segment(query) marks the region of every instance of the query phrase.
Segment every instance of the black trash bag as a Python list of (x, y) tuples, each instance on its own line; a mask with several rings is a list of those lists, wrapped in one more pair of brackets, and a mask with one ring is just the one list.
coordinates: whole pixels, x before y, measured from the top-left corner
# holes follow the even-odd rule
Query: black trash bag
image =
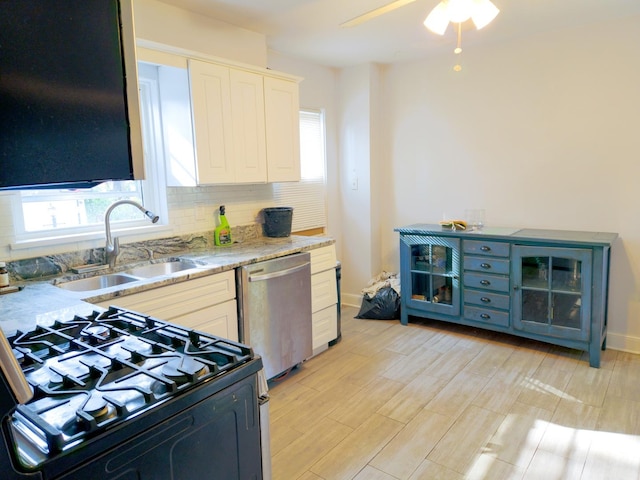
[(355, 318), (362, 319), (396, 319), (400, 318), (400, 296), (392, 287), (383, 287), (377, 291), (374, 297), (370, 298), (366, 295), (363, 298), (362, 304), (359, 313)]

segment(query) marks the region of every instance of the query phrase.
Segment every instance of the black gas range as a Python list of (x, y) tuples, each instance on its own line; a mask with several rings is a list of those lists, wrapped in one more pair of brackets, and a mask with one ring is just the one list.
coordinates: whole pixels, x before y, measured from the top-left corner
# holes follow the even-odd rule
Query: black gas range
[(36, 328), (29, 332), (18, 332), (8, 337), (8, 344), (33, 394), (31, 400), (20, 403), (11, 387), (13, 373), (3, 364), (0, 386), (0, 406), (2, 418), (2, 448), (0, 452), (0, 477), (7, 480), (30, 479), (116, 479), (120, 480), (263, 479), (259, 399), (262, 392), (260, 378), (262, 360), (247, 346), (185, 328), (134, 312), (112, 307), (108, 311)]

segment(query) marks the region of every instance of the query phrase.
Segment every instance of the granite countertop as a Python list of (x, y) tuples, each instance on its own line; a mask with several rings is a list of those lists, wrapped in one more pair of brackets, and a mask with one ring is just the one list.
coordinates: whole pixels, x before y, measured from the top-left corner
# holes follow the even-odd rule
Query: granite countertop
[(415, 224), (393, 229), (403, 235), (430, 235), (464, 237), (471, 239), (478, 237), (489, 239), (515, 239), (566, 245), (567, 244), (598, 246), (611, 246), (618, 236), (618, 233), (540, 229), (484, 226), (481, 230), (453, 230), (445, 228), (438, 224)]
[[(48, 325), (57, 320), (63, 321), (72, 319), (76, 315), (90, 315), (94, 310), (104, 310), (92, 304), (107, 301), (114, 298), (210, 275), (230, 270), (242, 266), (334, 244), (334, 240), (327, 237), (292, 236), (284, 238), (268, 238), (264, 237), (226, 247), (217, 247), (171, 255), (171, 257), (194, 261), (198, 266), (183, 271), (95, 291), (75, 292), (58, 288), (55, 284), (86, 277), (91, 275), (66, 275), (54, 279), (25, 282), (19, 292), (2, 295), (2, 313), (0, 317), (0, 327), (7, 334), (11, 334), (17, 330), (30, 331), (38, 325)], [(118, 266), (111, 272), (97, 272), (97, 274), (111, 273), (124, 270), (130, 266)]]

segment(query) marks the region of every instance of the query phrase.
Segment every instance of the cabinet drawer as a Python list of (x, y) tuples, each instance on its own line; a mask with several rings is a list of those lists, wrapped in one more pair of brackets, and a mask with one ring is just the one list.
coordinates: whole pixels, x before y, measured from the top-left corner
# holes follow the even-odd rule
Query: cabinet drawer
[(337, 303), (337, 293), (335, 270), (330, 270), (312, 275), (311, 279), (312, 289), (312, 312), (316, 312)]
[(509, 243), (477, 240), (463, 240), (463, 249), (464, 253), (467, 253), (479, 255), (487, 255), (503, 257), (509, 257)]
[(337, 338), (337, 305), (333, 305), (329, 307), (312, 314), (312, 346), (314, 350), (319, 347)]
[(111, 305), (127, 308), (165, 320), (169, 320), (197, 310), (233, 299), (236, 295), (235, 286), (235, 274), (233, 269), (225, 272), (182, 282), (134, 294), (117, 297), (97, 305), (107, 307)]
[(468, 288), (473, 288), (490, 290), (504, 292), (509, 292), (509, 277), (496, 275), (486, 274), (480, 272), (476, 273), (470, 272), (464, 272), (464, 286)]
[(464, 306), (464, 317), (469, 320), (505, 327), (509, 327), (509, 313), (505, 311), (499, 311), (486, 308), (468, 306)]
[(335, 249), (335, 245), (331, 245), (315, 249), (309, 251), (311, 259), (311, 274), (313, 274), (335, 268), (337, 263)]
[(229, 300), (229, 301), (178, 317), (173, 320), (180, 325), (234, 341), (238, 341), (237, 305), (235, 300)]
[(495, 293), (491, 293), (486, 291), (474, 290), (469, 289), (464, 291), (464, 300), (465, 304), (471, 304), (494, 308), (509, 310), (510, 296)]
[(467, 270), (481, 271), (489, 273), (503, 274), (508, 275), (509, 273), (509, 260), (505, 259), (498, 259), (486, 257), (464, 256), (464, 269)]

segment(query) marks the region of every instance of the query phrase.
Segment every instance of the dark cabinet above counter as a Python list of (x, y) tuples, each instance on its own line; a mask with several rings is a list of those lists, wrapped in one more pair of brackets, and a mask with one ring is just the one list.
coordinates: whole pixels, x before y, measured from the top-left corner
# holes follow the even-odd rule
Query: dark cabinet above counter
[(81, 2), (52, 2), (45, 7), (40, 0), (7, 0), (0, 3), (0, 135), (0, 189), (31, 187), (76, 188), (90, 186), (109, 180), (130, 180), (144, 178), (132, 5), (131, 0), (88, 0)]
[(440, 225), (417, 224), (395, 229), (400, 235), (400, 262), (402, 293), (402, 323), (407, 325), (410, 315), (468, 325), (516, 335), (589, 352), (590, 366), (600, 366), (600, 351), (606, 348), (608, 287), (610, 251), (617, 233), (527, 229), (491, 228), (469, 232), (443, 229)]

